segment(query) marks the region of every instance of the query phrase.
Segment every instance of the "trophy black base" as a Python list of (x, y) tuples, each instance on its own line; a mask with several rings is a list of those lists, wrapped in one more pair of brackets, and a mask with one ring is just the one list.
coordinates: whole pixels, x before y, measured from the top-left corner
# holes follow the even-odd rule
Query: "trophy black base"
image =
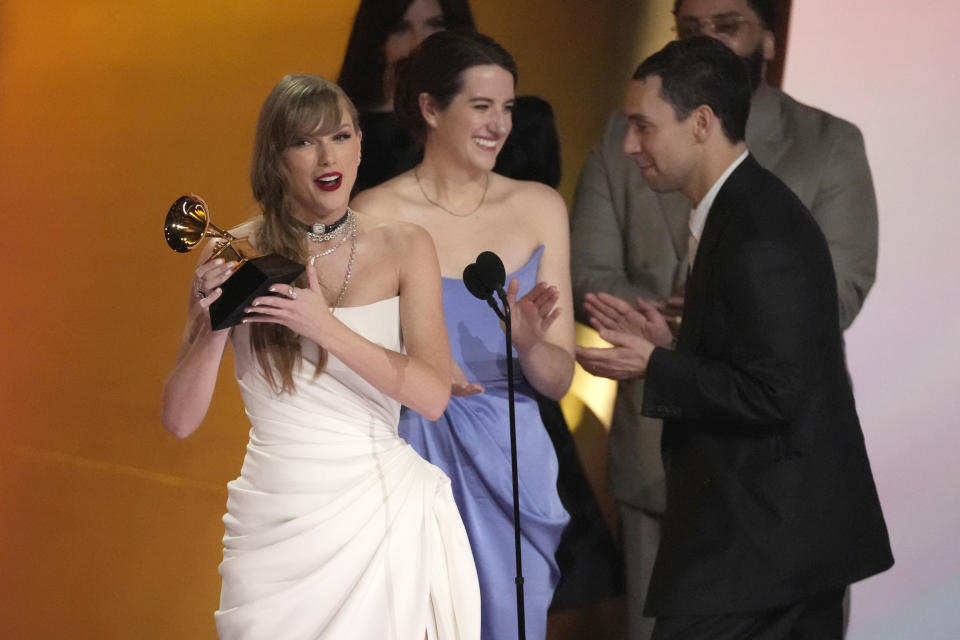
[(239, 324), (245, 314), (245, 310), (255, 298), (267, 294), (270, 286), (281, 283), (291, 283), (306, 269), (303, 265), (276, 254), (270, 254), (246, 261), (221, 287), (222, 295), (211, 304), (209, 311), (213, 330), (220, 330)]

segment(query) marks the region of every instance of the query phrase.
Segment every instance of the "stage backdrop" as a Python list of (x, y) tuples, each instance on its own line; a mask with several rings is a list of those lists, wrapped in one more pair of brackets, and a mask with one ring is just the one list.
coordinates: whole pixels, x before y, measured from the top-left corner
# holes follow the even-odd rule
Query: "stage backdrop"
[[(259, 106), (274, 83), (286, 72), (314, 72), (333, 78), (337, 73), (358, 0), (222, 1), (8, 0), (0, 3), (0, 217), (2, 279), (0, 399), (0, 636), (11, 638), (211, 638), (219, 590), (218, 566), (226, 482), (238, 474), (248, 430), (228, 355), (207, 421), (189, 440), (179, 442), (160, 428), (160, 392), (179, 340), (195, 257), (171, 252), (161, 238), (162, 219), (173, 199), (192, 190), (206, 197), (217, 225), (231, 227), (254, 213), (247, 177), (252, 135)], [(642, 25), (651, 24), (642, 4), (597, 0), (587, 5), (552, 0), (486, 0), (474, 3), (478, 25), (513, 51), (521, 69), (520, 92), (542, 95), (554, 104), (563, 142), (564, 194), (569, 200), (582, 159), (626, 86)], [(661, 25), (669, 15), (662, 2), (651, 5)]]
[(800, 99), (854, 121), (863, 131), (880, 204), (880, 253), (877, 281), (857, 321), (847, 333), (848, 357), (864, 431), (897, 562), (892, 570), (853, 587), (849, 640), (960, 639), (960, 550), (955, 537), (960, 529), (960, 476), (958, 469), (960, 398), (960, 340), (957, 317), (960, 311), (957, 258), (960, 227), (957, 211), (956, 156), (960, 138), (955, 113), (960, 96), (957, 62), (960, 57), (956, 34), (960, 11), (956, 3), (932, 1), (902, 4), (857, 0), (806, 0), (794, 3), (784, 88)]
[[(0, 263), (4, 285), (0, 310), (0, 614), (4, 638), (212, 638), (226, 481), (238, 474), (248, 427), (226, 360), (209, 418), (197, 434), (181, 443), (159, 426), (160, 391), (176, 350), (194, 258), (171, 253), (160, 238), (161, 220), (172, 199), (191, 189), (207, 197), (217, 223), (232, 226), (254, 213), (246, 178), (252, 132), (259, 104), (281, 74), (297, 71), (336, 75), (357, 0), (222, 2), (88, 0), (35, 2), (0, 1)], [(877, 286), (848, 336), (854, 382), (898, 561), (894, 570), (854, 588), (852, 639), (960, 638), (960, 566), (952, 535), (959, 527), (956, 465), (958, 396), (954, 245), (959, 234), (946, 182), (958, 131), (946, 115), (957, 101), (953, 29), (959, 11), (943, 1), (889, 7), (857, 0), (840, 11), (825, 0), (808, 0), (795, 6), (786, 74), (787, 90), (861, 124), (866, 136), (881, 205), (881, 263)], [(639, 58), (669, 39), (669, 0), (570, 2), (486, 0), (475, 2), (478, 23), (515, 53), (521, 69), (520, 91), (544, 96), (554, 104), (563, 141), (564, 177), (561, 191), (569, 201), (581, 162)]]

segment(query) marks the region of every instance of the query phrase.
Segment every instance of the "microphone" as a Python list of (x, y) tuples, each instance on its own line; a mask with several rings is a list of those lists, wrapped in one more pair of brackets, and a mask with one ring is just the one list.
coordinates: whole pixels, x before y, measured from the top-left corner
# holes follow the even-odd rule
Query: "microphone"
[(502, 260), (494, 252), (488, 251), (484, 251), (477, 256), (476, 262), (478, 275), (491, 290), (496, 291), (502, 300), (505, 300), (505, 293), (503, 289), (505, 282), (506, 275), (504, 266)]
[[(471, 263), (463, 270), (463, 280), (466, 287), (471, 294), (476, 298), (485, 300), (501, 319), (504, 319), (504, 314), (496, 303), (494, 298), (495, 286), (491, 286), (489, 275), (476, 263)], [(494, 254), (491, 254), (498, 260)]]
[(463, 280), (466, 287), (473, 296), (480, 299), (485, 299), (490, 297), (494, 294), (494, 289), (488, 286), (484, 278), (478, 272), (479, 270), (476, 263), (471, 263), (464, 268), (463, 275)]

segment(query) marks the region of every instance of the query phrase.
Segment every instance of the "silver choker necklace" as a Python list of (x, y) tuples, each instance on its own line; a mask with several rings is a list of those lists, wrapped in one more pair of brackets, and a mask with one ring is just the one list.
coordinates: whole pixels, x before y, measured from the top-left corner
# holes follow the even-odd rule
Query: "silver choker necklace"
[(311, 225), (305, 225), (308, 239), (312, 242), (316, 243), (327, 242), (346, 232), (347, 223), (352, 213), (348, 206), (346, 213), (341, 218), (330, 224), (319, 223), (315, 223)]
[(322, 239), (314, 239), (312, 234), (308, 231), (308, 238), (313, 242), (321, 242), (328, 241), (340, 236), (339, 241), (331, 247), (313, 255), (316, 257), (322, 257), (331, 254), (343, 245), (350, 236), (350, 231), (356, 227), (355, 213), (348, 207), (346, 215), (336, 222), (337, 228), (326, 234), (317, 236)]

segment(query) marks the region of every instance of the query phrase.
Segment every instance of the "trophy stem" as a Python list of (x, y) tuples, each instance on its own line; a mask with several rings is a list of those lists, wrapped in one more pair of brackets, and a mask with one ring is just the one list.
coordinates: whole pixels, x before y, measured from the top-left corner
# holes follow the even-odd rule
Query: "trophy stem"
[(235, 237), (227, 231), (221, 229), (208, 220), (204, 234), (205, 237), (209, 237), (220, 238), (228, 240), (235, 240)]

